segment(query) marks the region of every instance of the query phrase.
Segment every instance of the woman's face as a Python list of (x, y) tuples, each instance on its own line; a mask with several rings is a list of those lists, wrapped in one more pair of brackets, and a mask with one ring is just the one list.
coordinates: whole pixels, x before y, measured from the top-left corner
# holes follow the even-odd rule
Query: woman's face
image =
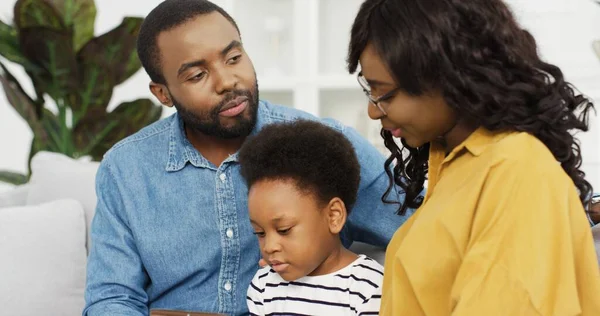
[[(411, 96), (399, 89), (391, 97), (381, 101), (379, 105), (385, 111), (387, 115), (369, 101), (368, 113), (371, 119), (381, 121), (383, 128), (391, 132), (394, 137), (403, 139), (411, 147), (419, 147), (446, 133), (455, 125), (456, 117), (452, 110), (445, 101), (440, 92), (433, 92), (419, 96)], [(397, 88), (395, 80), (373, 46), (368, 44), (359, 59), (362, 74), (369, 84), (372, 97), (375, 99)]]

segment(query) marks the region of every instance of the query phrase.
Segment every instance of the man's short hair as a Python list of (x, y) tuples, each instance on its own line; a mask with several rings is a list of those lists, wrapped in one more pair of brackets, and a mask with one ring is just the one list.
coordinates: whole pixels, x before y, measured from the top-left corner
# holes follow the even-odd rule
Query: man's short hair
[(158, 48), (157, 41), (158, 35), (162, 32), (167, 31), (181, 25), (198, 16), (218, 12), (231, 22), (239, 33), (239, 29), (235, 21), (227, 12), (217, 5), (207, 0), (165, 0), (151, 11), (145, 19), (140, 30), (137, 41), (137, 52), (142, 65), (152, 81), (158, 83), (167, 84), (161, 70), (160, 52)]

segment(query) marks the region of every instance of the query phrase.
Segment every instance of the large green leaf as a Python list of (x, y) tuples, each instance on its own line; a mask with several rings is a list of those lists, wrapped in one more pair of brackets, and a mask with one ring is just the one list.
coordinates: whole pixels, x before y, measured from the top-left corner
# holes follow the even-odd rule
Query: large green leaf
[(36, 88), (47, 93), (55, 100), (66, 99), (70, 94), (74, 93), (78, 90), (80, 82), (78, 74), (76, 57), (73, 49), (72, 36), (72, 30), (64, 30), (60, 31), (52, 29), (40, 27), (22, 28), (19, 33), (20, 46), (23, 53), (29, 60), (38, 66), (41, 70), (36, 73), (32, 74), (32, 78), (36, 84)]
[(94, 117), (88, 116), (75, 127), (74, 132), (74, 139), (76, 148), (84, 155), (91, 155), (93, 159), (100, 160), (105, 152), (112, 147), (115, 143), (128, 136), (138, 131), (145, 126), (158, 120), (162, 113), (162, 107), (155, 105), (150, 99), (139, 99), (134, 101), (121, 103), (116, 109), (111, 112), (106, 114), (98, 114)]
[(126, 17), (119, 26), (108, 32), (88, 42), (78, 54), (79, 60), (88, 65), (92, 63), (101, 67), (112, 70), (115, 84), (118, 84), (124, 81), (140, 69), (141, 65), (136, 52), (136, 41), (143, 19), (134, 17)]
[(0, 65), (0, 82), (3, 88), (9, 103), (13, 106), (13, 107), (26, 121), (36, 136), (45, 141), (49, 138), (43, 126), (37, 113), (41, 111), (36, 109), (36, 104), (24, 91), (16, 79), (5, 67), (1, 62)]
[(42, 0), (17, 0), (17, 1), (14, 7), (14, 19), (15, 23), (19, 29), (34, 27), (40, 27), (57, 30), (65, 30), (66, 28), (58, 11), (50, 4)]
[(7, 171), (0, 171), (0, 182), (4, 182), (13, 184), (18, 185), (24, 184), (28, 181), (28, 177), (25, 175), (13, 172)]
[(41, 122), (44, 130), (48, 136), (47, 139), (43, 139), (34, 135), (31, 145), (28, 159), (30, 163), (32, 158), (37, 153), (41, 151), (47, 151), (61, 153), (70, 156), (72, 155), (71, 151), (62, 150), (62, 148), (68, 148), (72, 145), (70, 136), (66, 139), (62, 137), (61, 126), (66, 123), (61, 121), (57, 116), (46, 108), (44, 108), (42, 112)]
[(118, 84), (122, 83), (138, 71), (142, 66), (141, 62), (137, 54), (137, 47), (136, 49), (137, 38), (143, 22), (143, 18), (128, 17), (123, 20), (121, 25), (125, 25), (127, 32), (126, 36), (124, 36), (123, 40), (131, 40), (133, 43), (133, 47), (129, 47), (121, 51), (125, 54), (126, 59), (121, 59), (125, 66), (125, 71), (117, 77), (116, 83)]
[(136, 101), (124, 102), (119, 105), (108, 115), (111, 120), (117, 120), (125, 124), (120, 124), (121, 128), (115, 130), (114, 137), (117, 141), (138, 131), (142, 128), (150, 123), (157, 121), (160, 117), (162, 113), (162, 106), (156, 105), (149, 99), (137, 99)]
[(134, 49), (130, 54), (129, 58), (126, 64), (125, 73), (118, 78), (117, 79), (117, 84), (119, 84), (123, 82), (129, 78), (141, 69), (142, 65), (140, 60), (137, 54), (137, 49)]
[(44, 87), (43, 83), (39, 82), (38, 78), (42, 77), (41, 74), (43, 73), (39, 67), (37, 71), (26, 71), (26, 72), (31, 80), (34, 88), (35, 94), (36, 99), (34, 100), (36, 104), (36, 106), (38, 110), (37, 114), (40, 116), (42, 115), (41, 111), (44, 107), (45, 100), (44, 99), (44, 93), (45, 95)]
[(79, 64), (79, 72), (82, 78), (76, 101), (72, 105), (75, 115), (76, 122), (86, 116), (88, 111), (96, 113), (106, 113), (106, 107), (111, 99), (114, 87), (129, 77), (142, 66), (137, 56), (135, 46), (137, 35), (143, 19), (137, 18), (125, 18), (120, 25), (107, 33), (91, 40), (78, 52), (77, 57)]
[(87, 42), (94, 37), (94, 26), (96, 14), (96, 8), (94, 0), (43, 0), (53, 6), (60, 15), (65, 26), (73, 26), (74, 30), (74, 39), (73, 37), (75, 51), (78, 51)]
[(19, 48), (19, 46), (17, 34), (17, 30), (12, 26), (7, 24), (0, 20), (0, 54), (8, 60), (16, 63), (23, 64), (27, 62), (26, 58), (24, 57)]
[(94, 60), (90, 57), (79, 61), (79, 72), (82, 77), (79, 90), (77, 92), (77, 100), (71, 105), (74, 113), (74, 120), (76, 123), (92, 112), (92, 117), (96, 113), (106, 114), (106, 108), (111, 98), (115, 84), (114, 80), (113, 69), (107, 67), (101, 63)]

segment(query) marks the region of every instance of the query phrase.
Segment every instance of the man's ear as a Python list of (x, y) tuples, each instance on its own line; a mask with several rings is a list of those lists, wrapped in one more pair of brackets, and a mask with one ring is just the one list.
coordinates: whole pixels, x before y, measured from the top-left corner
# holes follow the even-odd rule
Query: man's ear
[(328, 204), (325, 210), (327, 212), (327, 216), (330, 232), (333, 234), (339, 234), (344, 226), (346, 222), (347, 218), (347, 211), (344, 202), (339, 198), (335, 196)]
[(150, 90), (155, 97), (164, 105), (168, 107), (172, 107), (173, 105), (172, 99), (170, 95), (170, 93), (166, 85), (153, 82), (150, 82), (149, 86)]

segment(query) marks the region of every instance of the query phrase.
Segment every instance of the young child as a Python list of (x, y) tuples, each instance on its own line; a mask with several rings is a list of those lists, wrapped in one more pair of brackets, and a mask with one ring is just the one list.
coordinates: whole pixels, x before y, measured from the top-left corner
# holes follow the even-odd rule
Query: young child
[(249, 190), (248, 203), (250, 221), (257, 235), (262, 255), (269, 265), (257, 272), (250, 285), (247, 294), (247, 303), (251, 315), (379, 315), (383, 267), (369, 257), (355, 254), (343, 247), (339, 235), (355, 202), (360, 178), (360, 167), (353, 147), (343, 134), (317, 122), (301, 120), (296, 122), (270, 125), (246, 142), (239, 153), (241, 173), (247, 182)]

